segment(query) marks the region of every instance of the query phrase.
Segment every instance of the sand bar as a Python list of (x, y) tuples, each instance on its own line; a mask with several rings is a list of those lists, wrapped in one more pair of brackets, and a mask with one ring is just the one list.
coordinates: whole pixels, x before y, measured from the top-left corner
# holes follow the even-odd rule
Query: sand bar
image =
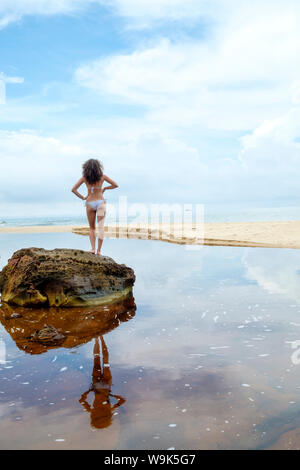
[(64, 226), (60, 225), (54, 225), (48, 226), (44, 225), (46, 226), (15, 226), (0, 227), (0, 234), (3, 233), (52, 233), (71, 232), (76, 227), (69, 225)]
[[(105, 237), (112, 238), (122, 238), (145, 239), (159, 240), (177, 244), (234, 246), (293, 248), (295, 249), (300, 248), (300, 221), (273, 222), (236, 222), (193, 224), (176, 225), (163, 223), (159, 225), (147, 224), (143, 225), (132, 224), (112, 226), (107, 225), (105, 228)], [(64, 226), (56, 225), (58, 226), (34, 226), (12, 227), (0, 227), (0, 233), (55, 233), (72, 232), (81, 235), (88, 235), (88, 226), (72, 226), (68, 225)]]

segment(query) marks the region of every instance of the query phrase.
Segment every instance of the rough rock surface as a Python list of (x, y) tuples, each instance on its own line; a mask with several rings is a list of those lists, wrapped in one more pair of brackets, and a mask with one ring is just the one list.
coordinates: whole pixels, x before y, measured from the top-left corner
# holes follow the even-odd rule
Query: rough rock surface
[(41, 248), (28, 248), (19, 250), (9, 259), (8, 263), (0, 273), (0, 291), (2, 295), (2, 302), (23, 306), (42, 306), (71, 307), (108, 304), (119, 300), (130, 294), (135, 280), (135, 276), (133, 270), (127, 266), (118, 264), (111, 258), (103, 256), (97, 256), (81, 250), (65, 249), (46, 250)]
[(38, 342), (44, 344), (53, 344), (62, 342), (65, 338), (65, 336), (64, 335), (59, 333), (52, 325), (45, 325), (45, 326), (38, 330), (34, 331), (31, 335), (30, 340)]

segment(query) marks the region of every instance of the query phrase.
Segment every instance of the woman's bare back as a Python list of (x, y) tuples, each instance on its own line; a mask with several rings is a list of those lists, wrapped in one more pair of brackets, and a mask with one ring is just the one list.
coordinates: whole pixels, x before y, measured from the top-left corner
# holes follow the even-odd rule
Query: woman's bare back
[(88, 192), (86, 199), (87, 203), (89, 201), (101, 200), (99, 199), (104, 200), (103, 194), (102, 187), (104, 180), (104, 176), (102, 176), (100, 180), (92, 185), (88, 183), (87, 182), (86, 180), (84, 181), (86, 185)]

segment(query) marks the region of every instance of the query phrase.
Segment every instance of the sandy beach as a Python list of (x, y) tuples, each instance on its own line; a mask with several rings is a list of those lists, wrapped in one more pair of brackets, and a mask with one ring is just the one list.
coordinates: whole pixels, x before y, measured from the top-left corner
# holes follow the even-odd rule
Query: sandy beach
[[(179, 244), (229, 246), (267, 247), (288, 248), (300, 249), (300, 221), (291, 221), (269, 222), (241, 222), (219, 223), (205, 223), (201, 225), (191, 224), (178, 225), (161, 223), (159, 226), (151, 224), (145, 225), (132, 224), (112, 226), (109, 225), (105, 226), (105, 237), (110, 238), (121, 238), (148, 239), (159, 240)], [(0, 228), (0, 233), (55, 233), (72, 232), (81, 235), (88, 235), (88, 226), (58, 226), (34, 226), (12, 227), (4, 227)]]

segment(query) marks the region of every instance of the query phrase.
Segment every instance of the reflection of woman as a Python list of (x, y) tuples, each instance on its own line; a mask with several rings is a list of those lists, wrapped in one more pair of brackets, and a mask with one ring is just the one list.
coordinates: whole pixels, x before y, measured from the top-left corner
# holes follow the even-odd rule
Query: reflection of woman
[[(115, 409), (125, 403), (125, 399), (120, 396), (111, 393), (112, 377), (108, 361), (109, 359), (108, 351), (106, 345), (102, 336), (100, 336), (102, 351), (102, 355), (103, 363), (101, 368), (100, 346), (98, 337), (95, 339), (94, 354), (94, 366), (92, 376), (92, 384), (87, 392), (83, 393), (79, 401), (83, 406), (86, 411), (90, 413), (91, 421), (91, 425), (96, 428), (104, 428), (110, 426), (112, 419), (112, 414)], [(94, 392), (95, 395), (92, 407), (87, 401), (87, 397), (90, 392)], [(110, 402), (110, 397), (114, 397), (118, 402), (112, 406)]]

